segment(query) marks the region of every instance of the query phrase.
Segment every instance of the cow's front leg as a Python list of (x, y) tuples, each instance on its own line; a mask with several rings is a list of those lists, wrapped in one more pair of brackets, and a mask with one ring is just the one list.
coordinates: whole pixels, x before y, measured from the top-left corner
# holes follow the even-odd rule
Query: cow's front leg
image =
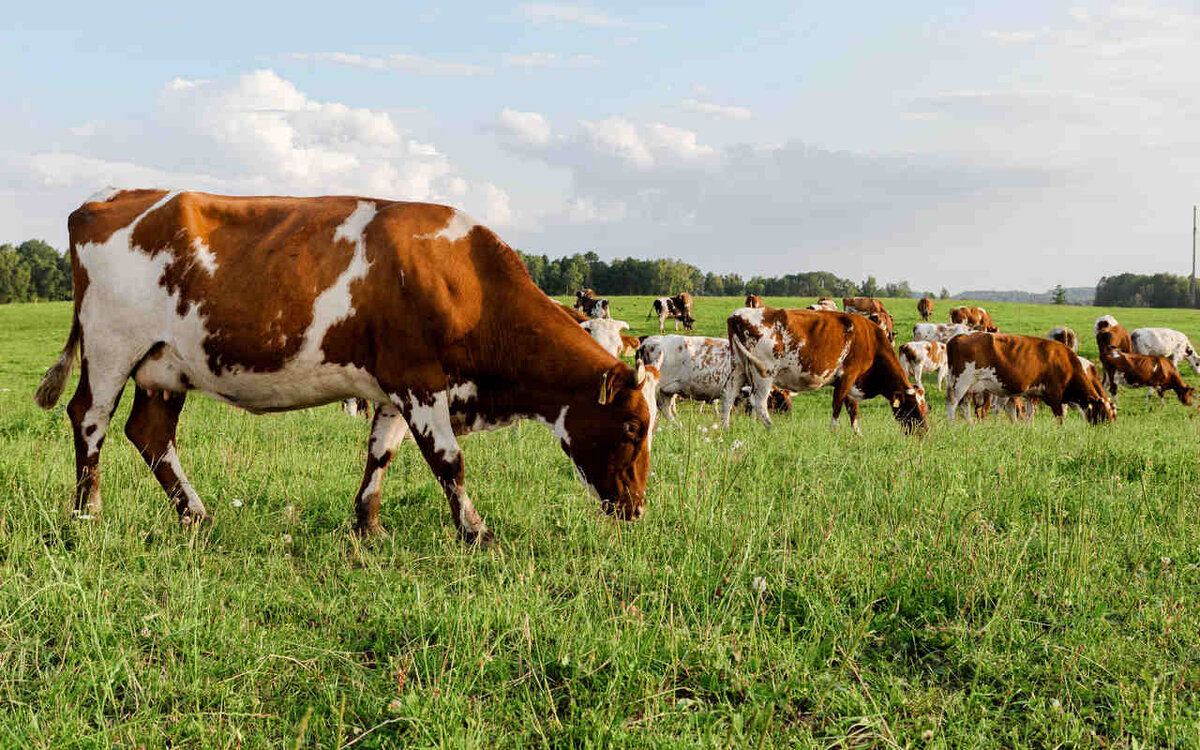
[(855, 434), (860, 437), (862, 436), (858, 416), (858, 402), (852, 398), (848, 397), (845, 402), (845, 407), (851, 421), (851, 426)]
[(469, 544), (489, 547), (495, 538), (475, 509), (464, 487), (464, 463), (461, 450), (453, 431), (446, 392), (444, 390), (431, 393), (411, 393), (399, 400), (401, 409), (412, 431), (413, 436), (429, 466), (441, 485), (449, 501), (452, 517), (462, 539)]
[(380, 536), (386, 531), (379, 520), (378, 513), (381, 499), (382, 481), (386, 470), (398, 446), (408, 432), (408, 426), (397, 408), (390, 404), (381, 404), (376, 407), (370, 435), (366, 465), (363, 480), (355, 499), (355, 532), (362, 536)]

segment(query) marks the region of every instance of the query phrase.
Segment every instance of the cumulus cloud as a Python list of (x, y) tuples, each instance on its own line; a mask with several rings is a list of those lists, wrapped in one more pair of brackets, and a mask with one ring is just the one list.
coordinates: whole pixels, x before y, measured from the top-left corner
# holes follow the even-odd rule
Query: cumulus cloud
[(380, 56), (372, 56), (342, 52), (319, 52), (315, 53), (294, 53), (288, 56), (291, 60), (327, 63), (378, 70), (393, 70), (430, 75), (474, 75), (489, 74), (493, 72), (488, 66), (471, 63), (445, 62), (418, 55), (397, 53)]
[(543, 114), (535, 112), (523, 112), (506, 108), (499, 115), (499, 124), (503, 132), (507, 133), (522, 143), (532, 145), (543, 145), (549, 142), (551, 134), (550, 124)]
[(749, 120), (752, 115), (751, 109), (734, 105), (725, 105), (690, 98), (682, 100), (681, 104), (684, 108), (706, 114), (710, 114), (733, 120)]

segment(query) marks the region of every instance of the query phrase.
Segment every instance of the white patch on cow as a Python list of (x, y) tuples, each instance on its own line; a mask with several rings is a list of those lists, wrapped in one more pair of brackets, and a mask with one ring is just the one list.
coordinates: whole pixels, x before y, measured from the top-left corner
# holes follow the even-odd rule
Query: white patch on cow
[(410, 411), (408, 422), (412, 430), (426, 438), (432, 438), (434, 450), (440, 454), (443, 461), (449, 462), (459, 455), (459, 447), (449, 420), (449, 406), (446, 391), (438, 391), (430, 395), (434, 403), (427, 405), (422, 403), (415, 393), (410, 390), (408, 396)]
[(160, 463), (165, 463), (171, 468), (179, 482), (179, 487), (186, 501), (187, 511), (193, 515), (202, 517), (207, 515), (204, 505), (186, 477), (177, 455), (174, 443), (168, 444), (167, 450), (159, 460)]
[(101, 203), (108, 202), (124, 189), (111, 186), (107, 186), (91, 194), (85, 201), (85, 203)]
[(575, 466), (576, 474), (580, 481), (595, 498), (600, 499), (601, 495), (597, 489), (587, 478), (583, 471), (576, 464)]
[(217, 269), (217, 261), (215, 255), (204, 241), (199, 237), (195, 237), (192, 243), (193, 258), (196, 263), (207, 272), (210, 276), (214, 275)]
[(569, 447), (571, 443), (571, 438), (565, 427), (565, 421), (569, 406), (563, 406), (560, 411), (555, 421), (552, 423), (544, 417), (539, 416), (533, 417), (539, 422), (547, 426), (555, 436), (567, 446)]
[(452, 209), (450, 217), (445, 226), (435, 232), (415, 236), (416, 239), (444, 239), (453, 244), (467, 235), (478, 224), (464, 212)]
[(369, 444), (370, 453), (377, 460), (381, 460), (387, 452), (395, 450), (396, 446), (403, 440), (408, 431), (408, 425), (394, 406), (384, 404), (377, 407), (377, 413)]
[(353, 282), (365, 277), (369, 268), (366, 251), (365, 229), (376, 214), (375, 204), (368, 201), (359, 201), (355, 209), (334, 232), (334, 240), (350, 242), (354, 245), (354, 252), (349, 263), (336, 280), (314, 300), (312, 322), (305, 333), (305, 343), (299, 357), (303, 359), (310, 358), (317, 354), (325, 335), (332, 326), (354, 313), (350, 288)]
[(1100, 331), (1102, 324), (1107, 324), (1109, 327), (1118, 325), (1117, 320), (1112, 315), (1105, 315), (1095, 319), (1094, 333), (1098, 333)]
[(629, 329), (628, 322), (607, 318), (594, 318), (580, 323), (581, 327), (610, 354), (617, 358), (622, 347), (620, 331)]
[(364, 497), (371, 497), (379, 493), (382, 487), (382, 481), (384, 474), (384, 469), (380, 468), (376, 468), (372, 472), (367, 484), (363, 489), (361, 495)]
[(450, 404), (460, 403), (464, 403), (469, 400), (477, 398), (478, 394), (478, 390), (474, 382), (469, 381), (465, 381), (452, 386), (448, 392)]

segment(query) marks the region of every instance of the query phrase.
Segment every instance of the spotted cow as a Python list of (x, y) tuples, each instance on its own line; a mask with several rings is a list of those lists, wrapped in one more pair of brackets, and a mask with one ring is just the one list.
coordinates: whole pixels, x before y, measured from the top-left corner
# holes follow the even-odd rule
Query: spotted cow
[(890, 400), (894, 416), (906, 433), (927, 430), (927, 408), (923, 395), (906, 377), (895, 352), (880, 327), (857, 315), (800, 310), (742, 308), (734, 312), (727, 320), (728, 338), (732, 345), (733, 371), (722, 402), (722, 423), (728, 427), (734, 397), (747, 381), (752, 385), (752, 401), (760, 421), (769, 427), (771, 423), (766, 406), (772, 387), (777, 386), (789, 391), (809, 391), (828, 385), (833, 386), (833, 410), (831, 427), (836, 429), (842, 407), (847, 408), (854, 431), (860, 434), (857, 417), (859, 401), (881, 395)]
[(908, 379), (916, 386), (920, 386), (922, 382), (922, 374), (929, 372), (937, 372), (937, 386), (939, 390), (944, 390), (944, 383), (948, 373), (945, 344), (935, 341), (911, 341), (899, 347), (898, 357)]
[(1133, 352), (1145, 355), (1163, 356), (1171, 360), (1177, 368), (1180, 362), (1186, 360), (1194, 372), (1200, 373), (1200, 357), (1186, 335), (1179, 331), (1167, 328), (1154, 327), (1134, 329), (1129, 335)]
[(838, 312), (838, 309), (833, 299), (828, 297), (822, 297), (815, 303), (809, 305), (804, 309), (815, 311), (825, 311)]
[(912, 341), (935, 341), (946, 343), (955, 336), (971, 332), (967, 326), (960, 324), (947, 324), (917, 323), (912, 328)]
[(647, 315), (647, 320), (653, 315), (658, 317), (660, 336), (664, 331), (664, 324), (667, 319), (675, 319), (675, 330), (678, 331), (680, 323), (689, 331), (693, 329), (695, 320), (692, 314), (693, 306), (691, 294), (684, 292), (673, 296), (654, 299), (651, 310)]
[(294, 410), (360, 396), (376, 404), (364, 476), (355, 500), (358, 533), (382, 533), (378, 512), (383, 474), (403, 438), (410, 433), (449, 501), (453, 521), (464, 541), (487, 545), (493, 538), (467, 494), (458, 436), (528, 418), (547, 424), (605, 509), (627, 520), (642, 515), (656, 406), (645, 368), (628, 366), (608, 354), (532, 282), (519, 257), (492, 232), (457, 210), (444, 206), (353, 197), (234, 197), (156, 190), (113, 190), (86, 202), (68, 217), (75, 311), (66, 345), (34, 397), (46, 409), (60, 398), (78, 348), (83, 371), (67, 410), (73, 429), (76, 455), (75, 511), (84, 516), (100, 510), (99, 460), (106, 430), (127, 379), (135, 382), (134, 403), (125, 430), (185, 523), (206, 520), (209, 513), (183, 472), (176, 445), (176, 422), (191, 390), (255, 413)]

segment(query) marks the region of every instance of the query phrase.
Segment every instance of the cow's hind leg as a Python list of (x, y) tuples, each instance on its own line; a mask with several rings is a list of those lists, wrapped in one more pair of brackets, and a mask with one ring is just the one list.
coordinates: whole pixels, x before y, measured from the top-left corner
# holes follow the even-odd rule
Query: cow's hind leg
[(399, 399), (402, 412), (427, 463), (441, 485), (449, 501), (452, 517), (462, 539), (469, 544), (477, 544), (482, 547), (490, 546), (495, 539), (475, 509), (464, 487), (464, 463), (462, 453), (453, 431), (446, 392), (439, 391), (432, 394), (410, 394), (409, 399)]
[(85, 339), (81, 363), (81, 374), (77, 388), (66, 410), (72, 424), (76, 461), (76, 488), (74, 513), (80, 517), (90, 517), (100, 512), (102, 505), (99, 481), (100, 452), (104, 442), (105, 434), (135, 360), (123, 366), (113, 367), (107, 362), (98, 363), (89, 357)]
[(355, 532), (362, 536), (381, 536), (385, 531), (378, 518), (383, 476), (398, 446), (408, 432), (408, 426), (396, 407), (389, 404), (377, 405), (372, 425), (365, 471), (362, 483), (355, 499), (355, 509), (356, 517)]
[(205, 507), (185, 476), (176, 451), (176, 431), (178, 419), (186, 399), (186, 393), (174, 393), (136, 388), (131, 414), (125, 426), (125, 433), (149, 467), (178, 512), (181, 523), (185, 525), (209, 519)]

